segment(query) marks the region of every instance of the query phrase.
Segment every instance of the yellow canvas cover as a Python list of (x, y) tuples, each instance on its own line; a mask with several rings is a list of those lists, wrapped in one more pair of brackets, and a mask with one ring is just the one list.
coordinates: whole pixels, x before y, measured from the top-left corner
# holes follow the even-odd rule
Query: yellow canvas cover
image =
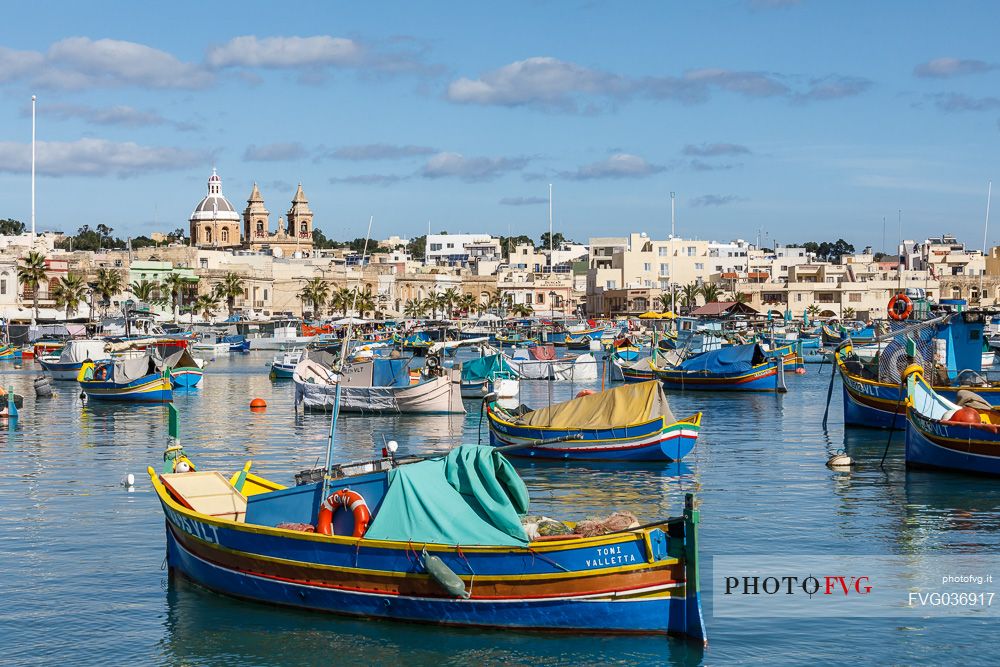
[(652, 380), (640, 383), (628, 384), (607, 391), (596, 393), (527, 413), (515, 422), (520, 425), (564, 429), (607, 429), (640, 423), (664, 416), (669, 424), (676, 421), (670, 411), (667, 399), (662, 390), (659, 381)]

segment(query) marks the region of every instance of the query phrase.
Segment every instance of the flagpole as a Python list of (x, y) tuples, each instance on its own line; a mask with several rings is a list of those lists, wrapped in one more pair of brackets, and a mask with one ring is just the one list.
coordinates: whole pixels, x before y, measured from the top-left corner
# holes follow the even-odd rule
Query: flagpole
[(35, 192), (36, 156), (36, 96), (32, 94), (32, 133), (31, 156), (31, 236), (32, 246), (34, 246), (36, 231), (36, 215)]

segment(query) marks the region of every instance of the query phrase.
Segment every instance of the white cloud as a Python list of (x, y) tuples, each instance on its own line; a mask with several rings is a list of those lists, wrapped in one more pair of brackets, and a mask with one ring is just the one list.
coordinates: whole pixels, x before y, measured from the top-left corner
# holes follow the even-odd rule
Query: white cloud
[(343, 146), (336, 149), (324, 151), (322, 156), (337, 159), (358, 161), (369, 160), (386, 160), (407, 158), (432, 154), (436, 152), (434, 148), (424, 146), (408, 145), (394, 145), (378, 143), (374, 144), (355, 145)]
[[(184, 131), (196, 129), (196, 125), (192, 123), (172, 121), (153, 111), (145, 111), (125, 105), (118, 105), (104, 108), (81, 105), (58, 103), (51, 103), (40, 106), (39, 115), (65, 120), (78, 118), (93, 124), (126, 127), (143, 127), (165, 125), (170, 125)], [(22, 110), (22, 115), (30, 115), (30, 106)]]
[(236, 67), (288, 68), (335, 65), (344, 66), (355, 64), (358, 60), (362, 50), (359, 44), (353, 40), (325, 35), (309, 37), (284, 36), (259, 38), (251, 35), (234, 38), (221, 46), (209, 49), (206, 58), (207, 64), (213, 68)]
[(601, 96), (619, 96), (628, 92), (630, 85), (625, 78), (549, 57), (535, 57), (515, 62), (484, 74), (478, 79), (461, 78), (449, 84), (446, 95), (447, 99), (457, 103), (510, 106), (531, 105), (570, 109), (576, 108), (575, 98), (582, 94)]
[(452, 152), (443, 152), (435, 155), (429, 159), (420, 172), (423, 177), (432, 179), (450, 177), (455, 177), (467, 182), (476, 182), (492, 180), (507, 172), (519, 170), (529, 163), (531, 159), (524, 157), (502, 158), (474, 157), (467, 158), (461, 154)]
[(54, 43), (46, 54), (44, 65), (35, 72), (35, 81), (41, 85), (55, 88), (78, 89), (103, 86), (109, 87), (127, 85), (156, 88), (200, 88), (210, 84), (214, 77), (198, 65), (182, 62), (169, 53), (139, 43), (109, 39), (92, 40), (85, 37), (72, 37)]
[(638, 178), (646, 177), (664, 171), (666, 167), (650, 163), (642, 157), (626, 153), (616, 153), (603, 160), (583, 166), (572, 172), (562, 172), (558, 175), (564, 178), (575, 180)]
[(691, 205), (695, 207), (722, 206), (746, 200), (745, 198), (735, 195), (724, 195), (706, 194), (691, 200)]
[[(70, 142), (37, 142), (37, 173), (55, 176), (99, 176), (114, 175), (126, 177), (146, 172), (180, 169), (207, 162), (211, 156), (204, 152), (170, 147), (153, 147), (140, 145), (133, 142), (114, 142), (101, 139), (86, 138)], [(0, 142), (0, 172), (26, 173), (30, 171), (30, 144), (10, 142)]]
[(919, 64), (914, 68), (915, 76), (923, 78), (947, 78), (970, 74), (981, 73), (996, 69), (997, 65), (974, 59), (960, 59), (949, 57), (942, 57)]
[(45, 62), (42, 54), (32, 51), (16, 51), (0, 46), (0, 83), (11, 81), (27, 75), (37, 70)]
[(548, 203), (548, 199), (544, 197), (527, 197), (520, 196), (516, 197), (505, 197), (499, 200), (499, 205), (516, 206), (539, 205)]
[(243, 155), (243, 160), (248, 161), (280, 161), (301, 159), (306, 156), (306, 151), (300, 142), (278, 142), (259, 146), (253, 145), (248, 146)]
[(731, 143), (715, 143), (711, 144), (703, 143), (699, 145), (689, 144), (683, 148), (682, 153), (689, 156), (710, 157), (750, 154), (751, 152), (749, 148), (743, 145)]
[(391, 174), (362, 174), (344, 177), (334, 177), (329, 179), (330, 183), (335, 184), (339, 183), (353, 185), (367, 185), (388, 186), (410, 178), (406, 176)]

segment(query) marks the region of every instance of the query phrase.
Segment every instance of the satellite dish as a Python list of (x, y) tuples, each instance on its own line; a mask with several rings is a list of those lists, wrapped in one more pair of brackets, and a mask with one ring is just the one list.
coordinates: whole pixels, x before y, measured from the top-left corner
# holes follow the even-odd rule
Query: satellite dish
[(283, 256), (283, 252), (281, 248), (279, 247), (276, 247), (272, 248), (272, 255), (273, 257), (277, 257), (279, 258)]

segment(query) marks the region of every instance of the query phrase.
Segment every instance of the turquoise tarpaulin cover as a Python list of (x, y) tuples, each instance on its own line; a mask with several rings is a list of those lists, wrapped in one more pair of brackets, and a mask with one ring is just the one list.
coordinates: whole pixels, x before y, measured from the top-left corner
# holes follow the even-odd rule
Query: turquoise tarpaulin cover
[(410, 361), (407, 359), (373, 359), (373, 370), (372, 387), (402, 387), (409, 386), (410, 380), (407, 366)]
[(461, 445), (445, 457), (397, 467), (389, 473), (389, 486), (374, 518), (365, 534), (365, 538), (456, 545), (487, 545), (522, 546), (529, 541), (518, 515), (527, 512), (529, 499), (526, 487), (512, 466), (503, 455), (489, 446)]
[(502, 354), (495, 354), (481, 357), (463, 362), (461, 366), (461, 378), (463, 382), (470, 382), (486, 380), (493, 380), (501, 376), (506, 376), (513, 373), (505, 361)]

